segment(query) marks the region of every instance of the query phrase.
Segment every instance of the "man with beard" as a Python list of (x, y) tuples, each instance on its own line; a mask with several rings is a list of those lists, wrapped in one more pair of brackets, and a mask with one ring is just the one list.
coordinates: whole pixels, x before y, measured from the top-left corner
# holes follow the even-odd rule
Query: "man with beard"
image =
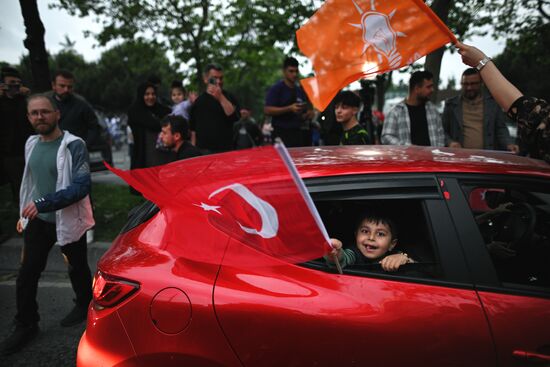
[(92, 279), (87, 260), (86, 232), (94, 223), (89, 197), (91, 182), (86, 145), (82, 139), (60, 129), (58, 123), (60, 114), (54, 102), (46, 95), (36, 95), (29, 98), (27, 109), (29, 121), (37, 134), (29, 137), (25, 146), (25, 165), (20, 195), (20, 212), (21, 218), (17, 224), (17, 231), (23, 232), (24, 240), (21, 263), (16, 282), (17, 312), (15, 318), (14, 329), (8, 338), (3, 342), (0, 350), (3, 355), (17, 352), (37, 335), (39, 318), (36, 296), (39, 278), (46, 265), (49, 252), (54, 244), (58, 244), (68, 263), (69, 278), (76, 294), (75, 305), (71, 312), (61, 320), (61, 325), (67, 327), (86, 321), (87, 307), (92, 298)]
[(201, 155), (201, 151), (189, 142), (189, 125), (186, 119), (182, 116), (168, 115), (161, 120), (161, 131), (160, 136), (162, 141), (165, 146), (175, 153), (174, 160), (179, 160), (196, 157)]
[(224, 89), (224, 72), (222, 66), (215, 64), (208, 64), (205, 69), (203, 76), (203, 80), (206, 86), (206, 90), (195, 101), (190, 110), (190, 117), (191, 143), (199, 148), (202, 152), (206, 154), (223, 152), (231, 150), (233, 146), (232, 136), (234, 123), (239, 120), (240, 116), (239, 111), (239, 106), (235, 97)]
[(408, 145), (435, 146), (437, 147), (445, 145), (445, 137), (440, 116), (434, 104), (429, 101), (434, 89), (433, 76), (429, 71), (417, 71), (412, 74), (409, 83), (409, 93), (406, 99), (395, 106), (388, 114), (384, 122), (381, 139), (382, 144), (391, 145)]
[(516, 153), (520, 150), (517, 145), (513, 143), (506, 126), (506, 122), (512, 123), (497, 104), (491, 95), (482, 93), (482, 82), (479, 72), (476, 68), (469, 68), (464, 71), (461, 78), (462, 94), (446, 101), (442, 120), (449, 147), (459, 148), (495, 150), (508, 150)]
[(63, 130), (67, 130), (72, 134), (81, 138), (89, 144), (93, 143), (93, 141), (99, 138), (100, 130), (95, 112), (86, 100), (73, 92), (74, 88), (75, 78), (71, 72), (64, 70), (59, 70), (54, 75), (52, 83), (52, 92), (49, 93), (52, 97), (60, 113), (59, 127)]

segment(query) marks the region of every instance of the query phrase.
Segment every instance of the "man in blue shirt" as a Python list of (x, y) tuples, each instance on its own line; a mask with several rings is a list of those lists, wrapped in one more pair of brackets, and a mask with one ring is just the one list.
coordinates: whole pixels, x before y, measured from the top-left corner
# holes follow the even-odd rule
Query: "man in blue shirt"
[(298, 82), (298, 61), (292, 57), (288, 57), (284, 60), (283, 67), (283, 79), (271, 86), (266, 95), (264, 111), (265, 114), (272, 117), (273, 136), (281, 139), (287, 147), (292, 147), (303, 146), (304, 136), (310, 129), (303, 130), (302, 128), (306, 120), (306, 111), (307, 97)]

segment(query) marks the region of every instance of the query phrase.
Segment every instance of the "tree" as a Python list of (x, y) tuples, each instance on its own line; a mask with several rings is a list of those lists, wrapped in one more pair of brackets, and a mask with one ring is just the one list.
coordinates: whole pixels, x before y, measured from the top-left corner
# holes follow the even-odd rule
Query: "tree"
[[(58, 0), (56, 6), (67, 10), (74, 15), (85, 16), (92, 13), (104, 26), (103, 30), (95, 36), (102, 45), (117, 39), (132, 40), (138, 37), (152, 38), (160, 45), (172, 51), (176, 58), (186, 67), (183, 71), (188, 77), (192, 76), (198, 88), (203, 88), (202, 71), (207, 63), (214, 60), (226, 66), (238, 67), (244, 65), (242, 50), (267, 50), (275, 48), (282, 50), (293, 41), (295, 32), (302, 20), (310, 16), (313, 11), (313, 1), (284, 0), (276, 2), (269, 0), (229, 0), (216, 2), (205, 0), (173, 0), (155, 1), (137, 0), (132, 2), (103, 0)], [(248, 64), (247, 67), (253, 69), (255, 65)], [(263, 70), (251, 70), (260, 74)], [(248, 62), (260, 60), (249, 59)]]
[(24, 46), (29, 50), (30, 60), (30, 66), (32, 71), (33, 81), (33, 90), (37, 92), (42, 92), (50, 89), (50, 76), (48, 62), (48, 57), (45, 46), (44, 37), (45, 30), (38, 11), (36, 0), (20, 0), (20, 4), (25, 25), (26, 33), (27, 37), (24, 41)]
[(135, 41), (129, 41), (116, 46), (104, 52), (95, 66), (92, 80), (90, 80), (88, 94), (91, 101), (111, 111), (125, 112), (136, 97), (137, 86), (142, 82), (146, 81), (148, 77), (154, 74), (161, 78), (164, 87), (170, 84), (172, 80), (182, 80), (175, 71), (175, 67), (171, 66), (166, 54), (166, 50), (156, 43), (139, 39)]
[[(428, 2), (432, 9), (449, 27), (458, 38), (463, 40), (474, 35), (485, 35), (488, 31), (488, 25), (494, 37), (510, 37), (528, 32), (538, 24), (549, 22), (550, 0), (433, 0)], [(439, 75), (441, 62), (445, 49), (441, 48), (428, 55), (426, 59), (425, 68), (434, 74), (434, 85), (439, 86)], [(437, 98), (437, 88), (433, 97)]]
[(550, 76), (548, 72), (550, 69), (550, 24), (543, 24), (536, 25), (530, 30), (525, 32), (520, 36), (516, 38), (508, 40), (506, 47), (501, 54), (497, 56), (494, 60), (503, 74), (516, 86), (525, 94), (541, 98), (550, 99)]

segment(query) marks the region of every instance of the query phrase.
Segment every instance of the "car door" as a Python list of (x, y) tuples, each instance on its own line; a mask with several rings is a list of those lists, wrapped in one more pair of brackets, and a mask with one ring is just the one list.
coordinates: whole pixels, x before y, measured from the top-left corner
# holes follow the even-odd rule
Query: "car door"
[[(434, 177), (403, 175), (310, 180), (307, 184), (318, 208), (331, 207), (337, 211), (320, 211), (330, 234), (333, 230), (329, 224), (332, 212), (334, 218), (341, 218), (347, 210), (356, 210), (362, 205), (388, 205), (395, 209), (404, 208), (397, 215), (412, 222), (422, 215), (426, 226), (426, 240), (434, 245), (435, 270), (431, 277), (348, 268), (342, 276), (324, 265), (321, 261), (298, 265), (285, 264), (273, 259), (271, 266), (255, 267), (251, 262), (239, 267), (222, 265), (214, 289), (214, 303), (219, 322), (229, 342), (245, 366), (350, 366), (367, 364), (385, 366), (495, 366), (495, 356), (488, 325), (477, 295), (470, 282), (465, 262), (439, 186)], [(224, 263), (235, 264), (239, 258), (262, 256), (234, 241), (229, 245)], [(413, 232), (415, 226), (405, 226)]]
[[(460, 226), (459, 232), (469, 266), (472, 271), (476, 288), (489, 322), (496, 347), (498, 366), (550, 365), (550, 188), (547, 180), (509, 176), (458, 175), (443, 178), (456, 200), (448, 202), (454, 222)], [(494, 243), (478, 219), (481, 215), (479, 201), (473, 198), (481, 191), (490, 206), (494, 207), (503, 203), (510, 202), (518, 207), (510, 206), (508, 217), (519, 209), (515, 220), (502, 223), (497, 218), (489, 224), (491, 232), (498, 237), (502, 230), (513, 237), (499, 239), (513, 249), (512, 253), (492, 248)]]

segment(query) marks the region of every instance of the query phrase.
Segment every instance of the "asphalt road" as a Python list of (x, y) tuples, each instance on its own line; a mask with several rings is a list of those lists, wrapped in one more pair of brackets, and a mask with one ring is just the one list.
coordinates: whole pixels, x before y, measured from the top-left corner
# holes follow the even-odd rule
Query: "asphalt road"
[[(39, 324), (40, 331), (37, 337), (21, 351), (10, 356), (0, 358), (0, 366), (11, 367), (25, 366), (30, 367), (38, 366), (43, 367), (53, 367), (76, 366), (76, 352), (80, 338), (85, 329), (85, 322), (79, 325), (67, 328), (59, 326), (59, 322), (72, 308), (74, 295), (67, 274), (59, 272), (44, 273), (39, 284), (38, 297), (39, 310), (41, 317)], [(10, 334), (15, 310), (15, 280), (16, 272), (0, 274), (0, 341)]]

